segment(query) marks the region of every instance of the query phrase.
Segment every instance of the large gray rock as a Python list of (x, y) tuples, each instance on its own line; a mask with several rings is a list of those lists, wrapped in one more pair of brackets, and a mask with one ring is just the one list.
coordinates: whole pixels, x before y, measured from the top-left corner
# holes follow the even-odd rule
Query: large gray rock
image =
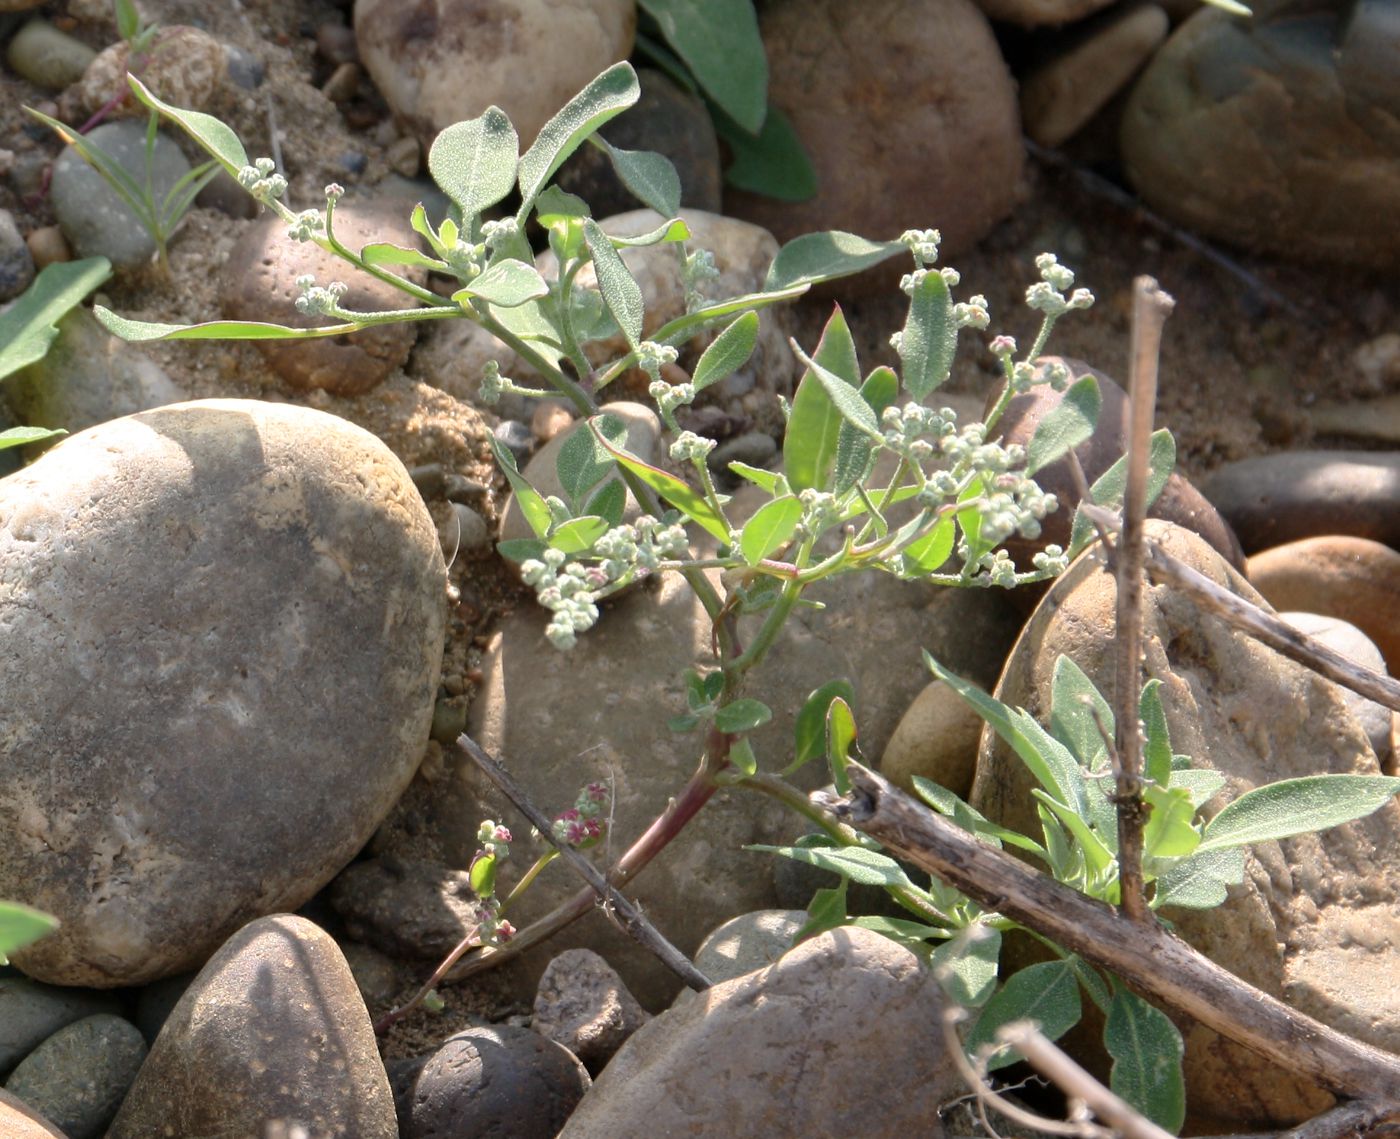
[(128, 1021), (113, 1015), (97, 1015), (80, 1020), (49, 1037), (24, 1060), (6, 1082), (5, 1088), (61, 1127), (69, 1139), (98, 1139), (110, 1123), (146, 1057), (148, 1048), (139, 1030)]
[(943, 1102), (967, 1090), (944, 1052), (941, 1025), (944, 1003), (940, 989), (912, 952), (875, 933), (845, 926), (805, 942), (769, 967), (689, 996), (636, 1032), (598, 1079), (562, 1132), (559, 1139), (594, 1139), (640, 1133), (665, 1136), (861, 1136), (866, 1139), (942, 1138), (946, 1133), (937, 1111)]
[[(1400, 898), (1400, 804), (1394, 801), (1369, 818), (1330, 831), (1250, 848), (1245, 882), (1216, 910), (1167, 910), (1179, 934), (1213, 960), (1267, 993), (1351, 1035), (1389, 1051), (1400, 1051), (1400, 989), (1375, 983), (1400, 971), (1400, 940), (1391, 933)], [(1194, 767), (1217, 770), (1229, 778), (1216, 807), (1258, 785), (1321, 772), (1377, 774), (1377, 760), (1337, 687), (1229, 628), (1165, 585), (1144, 590), (1144, 659), (1146, 676), (1158, 678), (1174, 751), (1191, 756)], [(1115, 643), (1113, 578), (1098, 565), (1091, 550), (1075, 562), (1044, 598), (1008, 659), (996, 696), (1046, 722), (1054, 664), (1062, 653), (1079, 665), (1112, 702)], [(1182, 1020), (1188, 1098), (1196, 1131), (1267, 1130), (1306, 1119), (1331, 1102), (1326, 1093), (1193, 1022)], [(1026, 766), (987, 731), (971, 802), (991, 818), (1026, 833), (1039, 834)], [(1149, 521), (1148, 534), (1174, 555), (1227, 589), (1260, 604), (1259, 595), (1199, 538), (1178, 527)]]
[(348, 967), (331, 937), (309, 921), (289, 914), (255, 920), (230, 939), (206, 965), (167, 1020), (108, 1134), (108, 1139), (147, 1139), (151, 1136), (262, 1136), (269, 1122), (300, 1125), (319, 1139), (398, 1139), (393, 1099), (368, 1016)]
[(0, 626), (6, 633), (0, 685), (6, 696), (0, 734), (6, 776), (0, 786), (0, 896), (24, 901), (61, 918), (59, 929), (14, 958), (40, 980), (97, 986), (137, 984), (199, 965), (229, 934), (256, 916), (303, 903), (361, 848), (412, 777), (427, 738), (444, 628), (444, 568), (433, 524), (402, 464), (372, 435), (334, 416), (288, 405), (222, 400), (179, 404), (115, 421), (71, 437), (27, 469), (0, 482)]

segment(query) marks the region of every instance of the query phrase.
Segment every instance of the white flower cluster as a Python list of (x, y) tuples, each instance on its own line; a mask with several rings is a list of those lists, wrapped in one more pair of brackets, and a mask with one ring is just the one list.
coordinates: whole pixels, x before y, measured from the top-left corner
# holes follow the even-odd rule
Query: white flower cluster
[(938, 229), (908, 230), (900, 235), (899, 241), (907, 246), (918, 264), (922, 267), (930, 266), (936, 262), (942, 235)]
[(488, 406), (494, 406), (508, 389), (510, 381), (501, 375), (499, 361), (489, 359), (483, 367), (478, 393), (479, 401)]
[(288, 234), (292, 240), (299, 242), (309, 241), (325, 231), (325, 221), (322, 211), (315, 209), (311, 209), (299, 212), (288, 226)]
[(348, 286), (344, 282), (335, 281), (324, 287), (317, 286), (312, 275), (307, 274), (297, 277), (295, 283), (302, 293), (294, 302), (294, 306), (298, 312), (304, 315), (337, 315), (340, 311), (340, 301), (348, 291)]
[(901, 407), (887, 407), (882, 414), (883, 435), (887, 446), (902, 456), (920, 464), (934, 454), (937, 445), (931, 440), (939, 440), (956, 432), (956, 412), (949, 407), (936, 410), (911, 402)]
[(1053, 318), (1075, 309), (1088, 309), (1094, 302), (1094, 297), (1088, 289), (1078, 288), (1067, 298), (1064, 294), (1073, 284), (1075, 277), (1072, 271), (1059, 263), (1055, 255), (1051, 253), (1041, 253), (1035, 260), (1042, 279), (1029, 287), (1026, 294), (1026, 302), (1028, 306)]
[(954, 321), (958, 329), (969, 327), (980, 331), (986, 329), (990, 322), (990, 314), (986, 298), (979, 294), (972, 297), (965, 303), (955, 304), (953, 310)]
[(603, 560), (595, 566), (568, 560), (566, 554), (556, 549), (546, 549), (539, 559), (529, 559), (520, 566), (523, 580), (535, 589), (538, 602), (553, 613), (545, 631), (548, 640), (563, 651), (575, 646), (577, 635), (590, 629), (600, 617), (596, 602), (610, 587), (652, 573), (664, 559), (679, 557), (689, 548), (683, 526), (664, 523), (645, 515), (632, 524), (612, 528), (598, 540), (591, 553)]
[(716, 440), (703, 437), (689, 430), (684, 430), (669, 447), (669, 454), (672, 460), (678, 463), (690, 462), (703, 463), (716, 445)]
[(677, 348), (648, 340), (642, 340), (637, 349), (638, 365), (654, 382), (659, 381), (661, 368), (666, 365), (675, 363), (679, 356)]
[(282, 175), (275, 172), (276, 166), (272, 159), (264, 157), (256, 160), (253, 165), (242, 167), (236, 177), (237, 183), (259, 202), (265, 203), (281, 197), (287, 188), (288, 182)]
[(797, 495), (804, 511), (796, 529), (796, 535), (801, 539), (818, 536), (838, 520), (840, 513), (835, 495), (812, 488), (806, 488)]

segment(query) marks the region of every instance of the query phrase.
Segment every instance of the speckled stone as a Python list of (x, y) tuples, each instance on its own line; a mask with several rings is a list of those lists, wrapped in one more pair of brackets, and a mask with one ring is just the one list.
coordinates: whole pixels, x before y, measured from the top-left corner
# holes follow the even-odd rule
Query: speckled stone
[(146, 1057), (147, 1046), (138, 1028), (118, 1016), (98, 1015), (73, 1023), (42, 1042), (13, 1072), (4, 1087), (55, 1123), (71, 1139), (98, 1139), (112, 1120)]

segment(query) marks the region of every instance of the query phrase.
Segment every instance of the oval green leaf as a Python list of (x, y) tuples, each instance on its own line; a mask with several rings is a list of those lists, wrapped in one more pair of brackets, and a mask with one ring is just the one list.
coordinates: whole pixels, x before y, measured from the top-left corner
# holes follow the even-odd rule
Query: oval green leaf
[(1327, 774), (1280, 781), (1253, 789), (1226, 806), (1206, 825), (1200, 850), (1214, 850), (1276, 840), (1319, 831), (1370, 815), (1400, 793), (1400, 777)]
[(458, 206), (464, 219), (469, 219), (505, 198), (515, 186), (519, 142), (517, 132), (504, 112), (493, 105), (477, 118), (456, 123), (444, 129), (433, 141), (428, 156), (429, 174), (452, 202)]
[(1036, 429), (1027, 450), (1027, 474), (1034, 475), (1037, 471), (1061, 458), (1091, 436), (1097, 423), (1101, 405), (1101, 395), (1097, 380), (1091, 373), (1082, 377), (1064, 392), (1060, 401), (1045, 417)]
[(748, 361), (756, 344), (760, 318), (756, 312), (748, 312), (735, 319), (708, 346), (697, 363), (692, 375), (692, 384), (697, 392), (730, 376)]
[(802, 516), (803, 509), (800, 501), (794, 496), (789, 495), (769, 502), (759, 509), (743, 528), (740, 538), (740, 550), (749, 565), (755, 565), (785, 544), (792, 536)]
[(956, 347), (957, 331), (949, 288), (941, 273), (936, 268), (925, 271), (910, 299), (909, 311), (899, 344), (904, 387), (918, 400), (922, 400), (948, 379)]
[(741, 698), (719, 708), (715, 715), (715, 725), (717, 729), (728, 734), (737, 734), (751, 731), (770, 721), (772, 717), (772, 710), (765, 704), (752, 698)]
[(899, 241), (876, 242), (842, 231), (827, 231), (808, 234), (796, 238), (782, 247), (769, 268), (764, 285), (764, 292), (780, 291), (799, 286), (806, 286), (855, 274), (892, 257), (906, 249)]
[[(1054, 1041), (1078, 1022), (1082, 1012), (1078, 982), (1071, 964), (1063, 959), (1030, 966), (1011, 976), (1001, 990), (988, 1001), (965, 1041), (965, 1049), (971, 1057), (984, 1045), (995, 1043), (995, 1032), (1004, 1025), (1023, 1019), (1035, 1021), (1043, 1035)], [(1013, 1049), (1003, 1049), (992, 1056), (988, 1063), (988, 1070), (996, 1070), (1022, 1059)]]

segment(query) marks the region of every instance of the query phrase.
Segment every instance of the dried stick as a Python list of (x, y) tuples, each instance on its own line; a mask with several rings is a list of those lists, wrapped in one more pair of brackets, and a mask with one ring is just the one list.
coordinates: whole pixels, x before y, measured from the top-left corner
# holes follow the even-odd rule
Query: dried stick
[[(1147, 541), (1144, 547), (1144, 562), (1149, 579), (1155, 584), (1167, 583), (1191, 597), (1205, 609), (1283, 655), (1346, 688), (1396, 711), (1400, 711), (1400, 681), (1366, 669), (1289, 625), (1280, 618), (1221, 586), (1160, 548), (1156, 542)], [(1093, 505), (1081, 504), (1081, 508), (1096, 525), (1109, 532), (1117, 531), (1120, 524), (1115, 512)], [(1110, 547), (1105, 546), (1111, 563), (1113, 554)]]
[(1117, 546), (1116, 657), (1116, 805), (1121, 906), (1128, 917), (1136, 921), (1150, 921), (1142, 872), (1143, 834), (1147, 811), (1142, 796), (1142, 737), (1139, 725), (1138, 696), (1141, 689), (1142, 578), (1143, 540), (1151, 434), (1156, 398), (1158, 366), (1162, 329), (1176, 302), (1149, 277), (1143, 276), (1134, 280), (1130, 372), (1127, 465), (1122, 528)]
[(553, 844), (563, 858), (587, 883), (624, 930), (653, 954), (693, 990), (702, 991), (712, 984), (694, 965), (651, 924), (631, 902), (611, 885), (596, 868), (573, 847), (555, 842), (552, 835), (550, 820), (533, 804), (520, 786), (484, 749), (464, 733), (458, 737), (457, 744), (508, 798), (545, 839)]
[(893, 855), (908, 860), (964, 892), (990, 911), (996, 911), (1122, 978), (1134, 990), (1181, 1012), (1291, 1071), (1349, 1099), (1372, 1099), (1400, 1105), (1400, 1058), (1337, 1032), (1241, 981), (1156, 923), (1134, 923), (1109, 906), (1066, 887), (932, 813), (864, 766), (849, 764), (852, 793), (841, 799), (818, 791), (815, 800), (881, 843)]

